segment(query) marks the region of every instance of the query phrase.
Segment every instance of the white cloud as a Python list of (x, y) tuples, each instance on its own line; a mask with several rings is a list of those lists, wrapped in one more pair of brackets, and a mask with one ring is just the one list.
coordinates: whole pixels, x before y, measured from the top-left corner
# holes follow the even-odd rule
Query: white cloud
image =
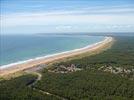
[(72, 28), (72, 26), (68, 25), (61, 25), (63, 26), (60, 25), (55, 27), (57, 28), (55, 29), (60, 30), (68, 30)]
[(109, 15), (105, 14), (101, 15), (97, 14), (93, 15), (47, 15), (40, 13), (36, 14), (26, 15), (17, 15), (11, 16), (13, 15), (6, 17), (2, 17), (2, 25), (6, 27), (22, 25), (50, 25), (67, 24), (85, 24), (83, 23), (88, 24), (86, 23), (93, 24), (119, 24), (117, 23), (122, 24), (134, 24), (134, 15), (128, 15), (130, 14), (124, 15)]
[[(134, 10), (133, 8), (125, 7), (127, 8), (115, 7), (106, 9), (99, 7), (102, 9), (96, 8), (88, 8), (84, 10), (65, 10), (67, 11), (61, 10), (46, 12), (39, 12), (31, 13), (33, 12), (27, 13), (29, 12), (21, 13), (17, 13), (5, 15), (2, 15), (1, 18), (2, 27), (5, 31), (6, 30), (9, 28), (11, 29), (12, 27), (31, 26), (38, 26), (42, 25), (47, 26), (55, 25), (57, 30), (69, 30), (73, 29), (72, 26), (83, 25), (84, 28), (86, 24), (87, 25), (91, 25), (96, 24), (98, 25), (94, 26), (95, 29), (102, 27), (105, 27), (101, 25), (105, 25), (109, 28), (107, 29), (121, 29), (123, 25), (126, 26), (122, 28), (129, 28), (134, 25)], [(81, 26), (80, 28), (82, 28)], [(91, 29), (90, 27), (89, 29)], [(113, 26), (110, 26), (111, 25)]]

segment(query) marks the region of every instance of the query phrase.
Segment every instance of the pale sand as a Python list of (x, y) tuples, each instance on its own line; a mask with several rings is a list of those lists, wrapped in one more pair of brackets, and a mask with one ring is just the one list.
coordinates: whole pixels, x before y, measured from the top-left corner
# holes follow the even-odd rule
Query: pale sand
[(87, 47), (82, 48), (73, 50), (66, 52), (65, 52), (58, 54), (45, 58), (46, 57), (38, 59), (37, 59), (24, 63), (11, 66), (7, 68), (1, 69), (0, 70), (0, 75), (1, 77), (4, 76), (15, 73), (16, 72), (21, 71), (32, 68), (40, 64), (48, 64), (58, 60), (62, 60), (61, 59), (75, 56), (81, 54), (88, 52), (91, 53), (97, 50), (102, 49), (102, 47), (105, 47), (105, 45), (109, 45), (113, 40), (113, 38), (111, 37), (106, 37), (104, 40), (95, 44), (87, 46)]

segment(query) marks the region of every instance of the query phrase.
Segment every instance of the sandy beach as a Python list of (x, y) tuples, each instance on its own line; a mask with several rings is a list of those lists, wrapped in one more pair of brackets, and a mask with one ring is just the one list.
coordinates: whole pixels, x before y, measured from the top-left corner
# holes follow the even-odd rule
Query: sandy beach
[(83, 48), (73, 50), (65, 52), (64, 52), (57, 54), (52, 55), (47, 57), (42, 57), (38, 59), (34, 59), (20, 64), (11, 65), (10, 67), (2, 68), (0, 70), (0, 77), (4, 76), (20, 71), (26, 70), (37, 66), (37, 65), (44, 64), (48, 64), (58, 60), (74, 56), (88, 52), (91, 53), (94, 51), (101, 49), (113, 41), (113, 38), (111, 37), (106, 37), (103, 41), (96, 43), (92, 45), (87, 46)]

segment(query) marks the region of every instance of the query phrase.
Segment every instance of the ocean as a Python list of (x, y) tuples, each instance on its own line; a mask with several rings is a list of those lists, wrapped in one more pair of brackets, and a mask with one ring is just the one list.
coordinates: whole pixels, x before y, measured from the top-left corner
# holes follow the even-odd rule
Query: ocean
[(40, 57), (48, 56), (59, 53), (72, 50), (81, 48), (101, 41), (104, 40), (105, 37), (101, 36), (96, 36), (78, 35), (72, 35), (74, 36), (68, 35), (39, 35), (36, 34), (32, 35), (0, 35), (0, 66), (16, 63), (25, 61), (30, 59), (34, 59)]

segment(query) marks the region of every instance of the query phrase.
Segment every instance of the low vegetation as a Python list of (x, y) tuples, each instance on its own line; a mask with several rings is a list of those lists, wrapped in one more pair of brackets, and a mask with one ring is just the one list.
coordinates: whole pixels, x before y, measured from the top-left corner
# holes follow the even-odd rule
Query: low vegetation
[(83, 71), (78, 71), (73, 73), (69, 73), (63, 74), (46, 72), (46, 71), (42, 73), (43, 77), (42, 78), (34, 87), (39, 90), (46, 91), (52, 94), (54, 94), (60, 96), (69, 100), (87, 100), (92, 99), (103, 100), (121, 100), (125, 99), (125, 100), (129, 99), (134, 98), (134, 81), (132, 81), (119, 75), (108, 73), (100, 71), (90, 70), (81, 70)]
[[(21, 76), (17, 78), (14, 78), (10, 80), (4, 80), (0, 81), (0, 100), (45, 100), (43, 99), (48, 100), (53, 100), (54, 98), (53, 96), (49, 96), (41, 93), (36, 90), (34, 90), (30, 87), (28, 86), (36, 80), (37, 76), (31, 75), (23, 75), (25, 76)], [(55, 98), (55, 100), (59, 100), (57, 99)]]
[[(82, 58), (70, 60), (71, 61), (65, 61), (53, 64), (51, 68), (42, 70), (41, 73), (42, 75), (41, 80), (37, 80), (37, 76), (32, 75), (28, 75), (20, 76), (20, 77), (9, 80), (4, 80), (0, 81), (0, 99), (3, 100), (64, 100), (62, 99), (71, 100), (130, 100), (128, 99), (133, 100), (134, 98), (134, 37), (115, 37), (116, 42), (114, 44), (111, 49), (109, 49), (97, 55), (94, 55), (89, 57), (87, 56)], [(34, 85), (30, 86), (30, 85), (34, 83), (36, 81)], [(80, 69), (81, 70), (76, 70), (76, 69)]]

